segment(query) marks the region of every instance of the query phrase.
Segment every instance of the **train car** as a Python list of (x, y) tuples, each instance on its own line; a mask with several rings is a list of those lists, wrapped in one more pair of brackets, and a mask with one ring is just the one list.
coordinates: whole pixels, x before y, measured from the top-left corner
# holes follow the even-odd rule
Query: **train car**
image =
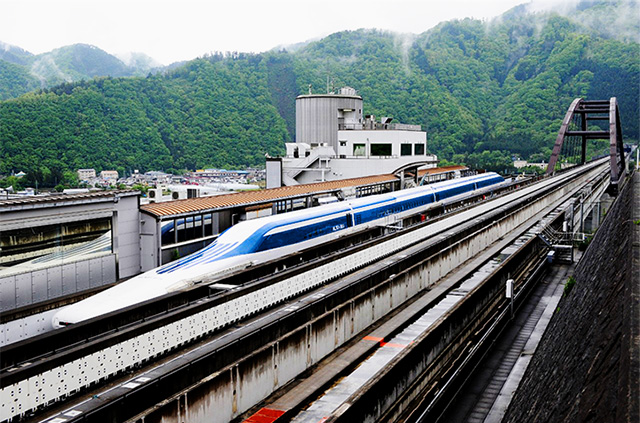
[(486, 173), (395, 192), (370, 196), (307, 209), (240, 222), (224, 232), (208, 246), (188, 256), (146, 272), (89, 298), (64, 308), (54, 315), (52, 323), (55, 328), (63, 327), (175, 291), (186, 289), (205, 280), (211, 281), (225, 274), (298, 251), (372, 226), (386, 224), (409, 215), (421, 212), (432, 206), (441, 205), (444, 200), (455, 198), (476, 190), (489, 188), (505, 180), (495, 173)]

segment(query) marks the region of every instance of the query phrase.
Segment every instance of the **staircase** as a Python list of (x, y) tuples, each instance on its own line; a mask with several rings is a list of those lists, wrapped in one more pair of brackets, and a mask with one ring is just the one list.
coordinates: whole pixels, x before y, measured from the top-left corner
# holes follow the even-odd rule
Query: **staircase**
[(554, 253), (554, 261), (558, 263), (573, 263), (574, 259), (573, 250), (573, 235), (570, 233), (566, 233), (561, 231), (557, 231), (549, 227), (545, 227), (542, 232), (537, 235)]
[(287, 162), (286, 168), (282, 175), (282, 183), (286, 186), (297, 185), (300, 183), (295, 179), (301, 172), (311, 168), (314, 163), (319, 162), (318, 168), (314, 168), (314, 170), (322, 169), (327, 173), (331, 171), (331, 168), (329, 164), (331, 158), (335, 156), (332, 148), (324, 147), (320, 147), (307, 150), (309, 154), (304, 157), (295, 159)]

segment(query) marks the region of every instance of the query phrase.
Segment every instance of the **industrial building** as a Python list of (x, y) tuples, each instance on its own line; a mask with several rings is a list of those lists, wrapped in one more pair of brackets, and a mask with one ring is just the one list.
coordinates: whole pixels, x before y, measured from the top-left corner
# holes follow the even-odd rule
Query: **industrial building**
[(132, 276), (140, 272), (139, 192), (135, 191), (104, 191), (106, 192), (28, 197), (0, 201), (0, 311), (6, 311), (113, 283), (119, 279)]
[(417, 168), (436, 167), (438, 157), (427, 153), (427, 135), (419, 125), (392, 123), (393, 118), (383, 116), (378, 123), (375, 116), (362, 116), (363, 101), (353, 88), (345, 87), (336, 94), (317, 94), (301, 95), (296, 98), (296, 143), (286, 143), (286, 156), (277, 158), (268, 157), (266, 163), (268, 188), (369, 176), (383, 174), (397, 174), (403, 181), (407, 175), (417, 183)]

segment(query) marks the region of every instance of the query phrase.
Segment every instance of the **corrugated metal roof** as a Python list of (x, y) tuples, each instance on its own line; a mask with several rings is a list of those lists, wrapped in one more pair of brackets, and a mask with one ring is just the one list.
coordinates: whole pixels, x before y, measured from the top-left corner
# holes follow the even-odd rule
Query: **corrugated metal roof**
[(459, 165), (451, 165), (453, 166), (448, 166), (432, 168), (424, 169), (418, 171), (418, 176), (421, 177), (427, 174), (433, 175), (435, 174), (451, 172), (456, 170), (460, 171), (469, 169), (465, 166)]
[[(221, 195), (147, 204), (141, 206), (141, 210), (158, 217), (164, 217), (231, 207), (282, 200), (314, 193), (330, 192), (347, 187), (358, 187), (396, 181), (399, 180), (393, 173), (373, 176), (291, 186)], [(426, 173), (434, 174), (466, 169), (466, 166), (447, 166), (447, 167), (427, 169), (419, 172), (420, 177)]]
[(185, 213), (209, 210), (274, 201), (316, 193), (330, 192), (347, 187), (356, 186), (363, 186), (396, 181), (397, 179), (393, 174), (382, 175), (300, 185), (237, 193), (207, 197), (202, 197), (142, 205), (141, 210), (159, 217), (177, 215)]
[(104, 191), (70, 194), (62, 194), (58, 193), (49, 195), (43, 195), (25, 196), (18, 198), (0, 200), (0, 208), (5, 207), (28, 205), (33, 204), (33, 205), (40, 204), (53, 203), (58, 204), (66, 202), (89, 201), (107, 198), (111, 198), (135, 195), (139, 195), (139, 191), (131, 190), (112, 190), (108, 191)]

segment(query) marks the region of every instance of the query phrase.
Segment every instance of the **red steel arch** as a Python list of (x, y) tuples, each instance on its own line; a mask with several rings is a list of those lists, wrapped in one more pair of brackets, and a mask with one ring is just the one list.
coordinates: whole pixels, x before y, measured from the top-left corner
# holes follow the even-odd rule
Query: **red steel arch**
[[(581, 98), (577, 98), (572, 102), (562, 123), (546, 171), (547, 175), (554, 174), (563, 143), (567, 137), (581, 137), (581, 156), (580, 165), (586, 161), (586, 148), (588, 139), (608, 139), (610, 147), (611, 175), (611, 183), (613, 191), (617, 193), (617, 188), (621, 178), (625, 176), (625, 162), (619, 111), (616, 97), (612, 97), (608, 100), (585, 100)], [(596, 129), (591, 131), (588, 126), (589, 122), (608, 120), (608, 130)], [(580, 125), (580, 129), (570, 128), (575, 116), (579, 116), (578, 121)]]

